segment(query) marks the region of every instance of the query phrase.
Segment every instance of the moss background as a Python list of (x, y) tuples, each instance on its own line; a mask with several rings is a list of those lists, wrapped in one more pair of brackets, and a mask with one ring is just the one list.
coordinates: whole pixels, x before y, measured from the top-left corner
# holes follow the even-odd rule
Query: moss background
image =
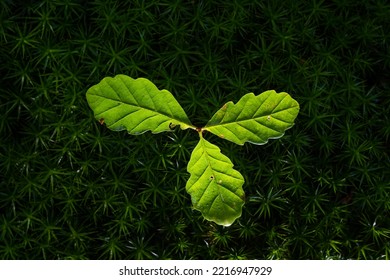
[[(90, 1), (72, 0), (20, 1), (2, 0), (0, 9), (0, 258), (8, 259), (390, 259), (390, 141), (390, 4), (386, 0), (368, 1), (337, 0), (287, 1), (174, 1)], [(86, 90), (106, 76), (121, 74), (133, 77), (145, 77), (174, 95), (195, 125), (202, 125), (228, 100), (236, 101), (247, 92), (260, 93), (269, 89), (289, 92), (302, 106), (294, 127), (282, 138), (261, 146), (246, 144), (242, 147), (209, 135), (208, 139), (220, 147), (246, 179), (244, 189), (247, 195), (242, 217), (230, 227), (224, 228), (204, 220), (199, 212), (192, 210), (190, 197), (184, 190), (189, 175), (185, 169), (198, 136), (190, 131), (132, 136), (124, 132), (112, 132), (95, 120), (85, 98)]]

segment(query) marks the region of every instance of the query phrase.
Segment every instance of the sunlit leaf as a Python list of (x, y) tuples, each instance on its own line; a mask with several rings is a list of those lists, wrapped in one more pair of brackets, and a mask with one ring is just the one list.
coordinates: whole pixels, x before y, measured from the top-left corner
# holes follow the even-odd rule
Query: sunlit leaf
[(180, 125), (181, 129), (194, 128), (180, 105), (170, 92), (166, 90), (160, 90), (151, 82), (144, 78), (134, 79), (125, 75), (118, 75), (113, 78), (109, 77), (104, 78), (100, 83), (91, 87), (87, 92), (87, 100), (95, 115), (95, 118), (112, 130), (126, 130), (132, 134), (140, 134), (150, 130), (154, 133), (171, 130), (173, 126)]
[(299, 111), (299, 105), (288, 93), (277, 93), (273, 90), (270, 90), (256, 96), (252, 93), (245, 94), (235, 105), (232, 101), (227, 103), (220, 109), (214, 115), (203, 129), (211, 132), (222, 138), (226, 139), (242, 146), (246, 142), (250, 142), (256, 144), (264, 144), (270, 139), (274, 139), (282, 137), (287, 129), (293, 126), (296, 117)]
[(233, 169), (233, 165), (229, 158), (222, 154), (219, 148), (204, 139), (200, 132), (200, 140), (192, 153), (187, 169), (191, 175), (186, 185), (186, 190), (191, 196), (193, 207), (201, 212), (205, 219), (216, 222), (218, 224), (228, 226), (232, 224), (234, 220), (241, 216), (242, 208), (244, 201), (244, 192), (242, 188), (244, 181), (243, 176), (237, 171)]

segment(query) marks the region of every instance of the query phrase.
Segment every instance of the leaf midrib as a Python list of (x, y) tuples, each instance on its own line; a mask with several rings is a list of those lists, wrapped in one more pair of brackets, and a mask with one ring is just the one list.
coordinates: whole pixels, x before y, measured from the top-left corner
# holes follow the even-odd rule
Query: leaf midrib
[(283, 120), (276, 118), (273, 116), (271, 115), (273, 114), (281, 112), (290, 110), (295, 108), (299, 106), (294, 106), (286, 109), (281, 110), (274, 112), (273, 111), (269, 114), (267, 114), (253, 118), (250, 118), (237, 121), (236, 119), (235, 121), (223, 122), (218, 124), (210, 125), (210, 126), (206, 124), (206, 125), (203, 129), (208, 130), (206, 129), (220, 126), (224, 126), (230, 124), (238, 124), (243, 122), (252, 121), (258, 121), (258, 119), (263, 118), (269, 116), (269, 115), (278, 120), (285, 123), (290, 123)]
[(135, 105), (130, 103), (127, 103), (121, 100), (116, 99), (94, 93), (95, 94), (91, 94), (101, 98), (109, 100), (113, 102), (118, 102), (117, 106), (111, 108), (107, 110), (100, 113), (100, 114), (112, 109), (118, 106), (122, 105), (129, 106), (137, 108), (139, 108), (142, 110), (146, 110), (153, 113), (157, 113), (161, 115), (170, 119), (178, 122), (178, 124), (184, 124), (190, 127), (195, 129), (195, 127), (190, 123), (184, 122), (181, 120), (175, 118), (159, 111), (157, 109), (155, 110), (145, 107), (138, 105), (140, 104)]
[[(205, 145), (205, 140), (202, 135), (201, 138), (202, 148), (205, 154), (205, 156), (207, 161), (207, 165), (210, 170), (212, 171), (213, 179), (213, 180), (209, 182), (208, 186), (205, 190), (205, 192), (201, 195), (200, 199), (200, 201), (207, 189), (213, 181), (217, 185), (218, 189), (218, 196), (222, 198), (221, 199), (223, 202), (224, 200), (221, 195), (221, 188), (233, 194), (240, 199), (242, 198), (234, 192), (227, 188), (222, 185), (218, 184), (217, 181), (216, 175), (212, 166), (210, 162), (209, 158), (211, 158), (215, 160), (222, 161), (219, 159), (217, 159), (211, 156), (207, 151), (207, 149)], [(229, 174), (225, 174), (231, 177), (234, 177)]]

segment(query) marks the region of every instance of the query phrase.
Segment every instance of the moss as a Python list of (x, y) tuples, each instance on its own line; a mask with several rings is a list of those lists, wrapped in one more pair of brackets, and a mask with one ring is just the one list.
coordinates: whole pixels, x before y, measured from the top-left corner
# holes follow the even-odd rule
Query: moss
[[(42, 1), (2, 1), (0, 12), (0, 77), (0, 256), (4, 259), (331, 259), (388, 259), (390, 250), (389, 195), (390, 191), (389, 124), (389, 18), (390, 6), (384, 1), (275, 1), (265, 4), (261, 1), (219, 1), (198, 3), (194, 1), (147, 1)], [(247, 199), (241, 219), (229, 228), (222, 228), (203, 220), (200, 213), (191, 209), (191, 201), (184, 189), (187, 178), (186, 165), (197, 138), (181, 130), (165, 135), (131, 137), (123, 133), (112, 133), (94, 120), (85, 100), (85, 90), (105, 77), (121, 73), (134, 77), (145, 77), (174, 94), (196, 125), (204, 124), (226, 100), (236, 101), (247, 92), (259, 93), (269, 89), (289, 92), (301, 105), (301, 111), (294, 127), (284, 137), (257, 148), (235, 148), (225, 140), (217, 143), (245, 177)]]

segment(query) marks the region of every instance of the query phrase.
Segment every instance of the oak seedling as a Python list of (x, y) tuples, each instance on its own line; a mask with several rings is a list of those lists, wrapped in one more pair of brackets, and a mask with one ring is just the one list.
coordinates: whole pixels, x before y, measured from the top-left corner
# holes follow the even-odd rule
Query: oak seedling
[(149, 131), (156, 133), (171, 131), (176, 126), (180, 126), (181, 130), (194, 129), (199, 134), (199, 141), (192, 153), (187, 167), (190, 177), (186, 184), (186, 190), (191, 196), (193, 207), (201, 212), (204, 218), (220, 225), (228, 226), (241, 216), (242, 210), (245, 200), (245, 195), (243, 190), (244, 178), (234, 167), (229, 158), (222, 154), (219, 148), (206, 140), (203, 136), (203, 131), (208, 131), (222, 138), (240, 145), (249, 142), (255, 144), (265, 144), (268, 140), (282, 137), (287, 129), (292, 127), (299, 112), (299, 103), (285, 92), (277, 93), (273, 90), (269, 90), (257, 95), (250, 93), (246, 94), (235, 104), (231, 101), (223, 105), (212, 117), (205, 126), (200, 128), (192, 125), (184, 110), (168, 90), (159, 90), (150, 80), (143, 78), (134, 79), (125, 75), (118, 75), (114, 77), (107, 77), (97, 84), (88, 89), (86, 96), (89, 105), (94, 112), (95, 118), (110, 129), (115, 131), (126, 130), (131, 134), (136, 135)]

